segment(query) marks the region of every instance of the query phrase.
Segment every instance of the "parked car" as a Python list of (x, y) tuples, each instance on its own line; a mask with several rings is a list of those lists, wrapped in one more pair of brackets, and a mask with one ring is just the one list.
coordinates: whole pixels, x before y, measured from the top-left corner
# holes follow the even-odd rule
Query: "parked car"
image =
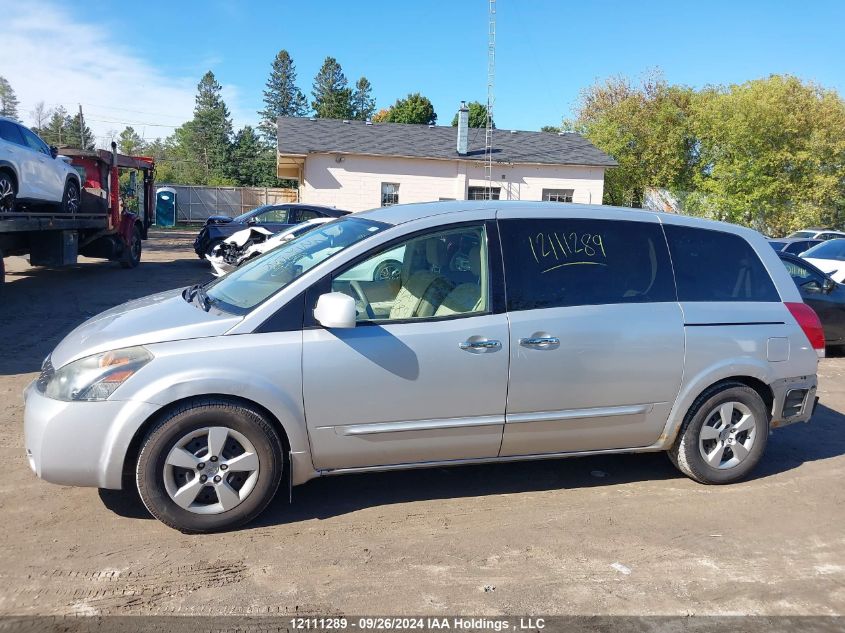
[(769, 243), (775, 251), (783, 252), (794, 255), (799, 255), (810, 248), (823, 242), (823, 240), (811, 239), (803, 239), (784, 238), (780, 239), (768, 239)]
[(288, 204), (262, 206), (247, 212), (234, 218), (223, 216), (210, 216), (194, 241), (194, 249), (197, 255), (202, 259), (211, 254), (215, 246), (221, 243), (228, 237), (250, 226), (260, 226), (272, 233), (277, 233), (297, 224), (314, 218), (323, 217), (337, 218), (349, 213), (347, 211), (321, 206), (292, 203)]
[(823, 327), (826, 344), (831, 347), (838, 347), (845, 346), (845, 286), (836, 282), (820, 270), (802, 258), (784, 253), (779, 253), (781, 260), (798, 288), (805, 303), (812, 307), (818, 315)]
[(809, 239), (828, 240), (832, 239), (845, 238), (845, 232), (833, 230), (815, 228), (796, 231), (787, 236), (787, 239)]
[[(39, 477), (59, 484), (117, 488), (133, 484), (153, 516), (187, 533), (228, 529), (258, 516), (279, 489), (324, 475), (617, 452), (666, 451), (680, 471), (701, 483), (724, 484), (744, 478), (762, 458), (770, 429), (810, 419), (816, 402), (817, 364), (825, 346), (821, 324), (764, 238), (750, 229), (688, 217), (597, 206), (472, 201), (392, 206), (340, 218), (315, 229), (209, 283), (154, 295), (109, 310), (77, 327), (47, 356), (39, 378), (26, 388), (25, 444), (30, 466)], [(356, 281), (357, 272), (404, 246), (399, 279)], [(472, 244), (465, 258), (450, 256), (449, 246)]]
[(80, 207), (81, 186), (79, 173), (59, 155), (57, 149), (47, 144), (28, 128), (9, 118), (0, 117), (0, 213), (14, 212), (19, 204), (43, 204), (58, 205), (63, 212), (76, 213)]
[(333, 220), (333, 218), (315, 218), (293, 226), (274, 235), (266, 229), (260, 226), (255, 226), (239, 231), (228, 238), (214, 248), (211, 255), (206, 256), (214, 269), (216, 277), (226, 274), (248, 261), (320, 225)]
[(845, 282), (845, 239), (832, 239), (816, 246), (802, 253), (800, 256), (810, 263), (821, 270), (835, 281), (839, 283)]

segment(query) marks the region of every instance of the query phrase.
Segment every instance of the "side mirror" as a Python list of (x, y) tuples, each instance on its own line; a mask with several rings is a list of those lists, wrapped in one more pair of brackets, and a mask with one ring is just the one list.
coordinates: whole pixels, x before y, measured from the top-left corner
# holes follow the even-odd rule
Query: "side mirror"
[(836, 287), (836, 283), (833, 279), (829, 278), (825, 278), (823, 282), (822, 287), (823, 292), (828, 293), (832, 292)]
[(57, 158), (59, 154), (59, 151), (57, 147), (53, 145), (51, 145), (49, 149), (50, 149), (50, 154), (53, 159)]
[(314, 310), (314, 316), (321, 325), (327, 328), (355, 328), (357, 313), (355, 300), (351, 296), (338, 292), (332, 292), (321, 295), (318, 299), (317, 304)]

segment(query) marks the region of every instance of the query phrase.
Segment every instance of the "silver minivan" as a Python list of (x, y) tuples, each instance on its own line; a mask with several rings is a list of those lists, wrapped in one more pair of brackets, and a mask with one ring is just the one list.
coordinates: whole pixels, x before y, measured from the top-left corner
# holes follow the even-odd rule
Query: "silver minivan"
[[(86, 321), (67, 336), (45, 361), (40, 377), (26, 389), (25, 435), (28, 460), (38, 477), (60, 484), (118, 489), (136, 485), (148, 510), (163, 523), (187, 532), (209, 532), (250, 521), (266, 507), (282, 483), (292, 487), (319, 476), (342, 473), (621, 452), (666, 451), (680, 471), (701, 483), (729, 483), (746, 476), (762, 457), (771, 428), (809, 420), (816, 402), (817, 364), (825, 349), (821, 325), (765, 239), (750, 229), (685, 217), (601, 206), (491, 201), (394, 206), (347, 216), (314, 229), (209, 284), (157, 294), (116, 307)], [(401, 271), (380, 278), (362, 274), (396, 251), (402, 253)]]

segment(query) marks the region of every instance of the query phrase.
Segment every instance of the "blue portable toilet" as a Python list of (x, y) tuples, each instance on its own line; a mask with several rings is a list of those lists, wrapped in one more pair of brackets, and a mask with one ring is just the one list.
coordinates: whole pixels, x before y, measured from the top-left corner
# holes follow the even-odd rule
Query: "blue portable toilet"
[(156, 220), (155, 224), (160, 227), (173, 227), (176, 223), (176, 216), (177, 194), (175, 189), (168, 187), (159, 187), (156, 192)]

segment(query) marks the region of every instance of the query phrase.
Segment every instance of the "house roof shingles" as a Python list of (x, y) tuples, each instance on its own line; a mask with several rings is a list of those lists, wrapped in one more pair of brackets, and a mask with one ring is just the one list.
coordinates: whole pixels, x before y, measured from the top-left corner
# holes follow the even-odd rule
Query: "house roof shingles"
[[(335, 153), (439, 159), (485, 161), (485, 130), (481, 128), (469, 128), (468, 155), (459, 155), (456, 150), (457, 127), (388, 123), (376, 123), (368, 125), (360, 121), (344, 122), (340, 120), (279, 117), (278, 122), (278, 152), (282, 155), (305, 155), (313, 153)], [(616, 161), (593, 145), (586, 139), (575, 133), (558, 134), (545, 132), (521, 131), (514, 133), (509, 130), (495, 129), (493, 137), (493, 160), (498, 163), (514, 163), (593, 166), (612, 167), (617, 165)]]

